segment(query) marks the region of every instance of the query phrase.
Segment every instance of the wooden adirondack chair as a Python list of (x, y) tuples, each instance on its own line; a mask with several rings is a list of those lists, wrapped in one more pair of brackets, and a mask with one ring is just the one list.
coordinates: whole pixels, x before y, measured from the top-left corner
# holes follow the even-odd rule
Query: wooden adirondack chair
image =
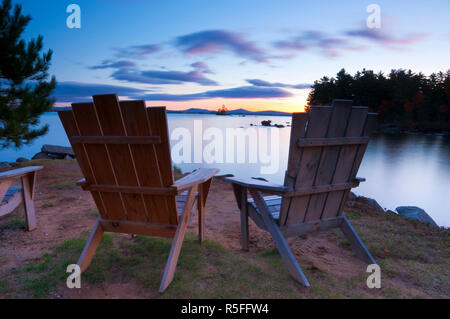
[(100, 215), (78, 262), (82, 272), (87, 269), (101, 240), (103, 232), (112, 232), (173, 238), (171, 249), (160, 287), (160, 292), (164, 291), (173, 279), (189, 217), (194, 201), (197, 200), (199, 219), (199, 241), (203, 240), (205, 212), (204, 208), (212, 178), (218, 171), (214, 169), (200, 169), (175, 182), (172, 170), (166, 113), (164, 106), (147, 108), (144, 101), (119, 101), (116, 95), (93, 95), (93, 103), (73, 103), (71, 109), (58, 112), (62, 123), (72, 146), (85, 179), (78, 183), (85, 190), (90, 191), (98, 208)]
[[(377, 114), (369, 113), (367, 107), (352, 107), (352, 100), (334, 100), (332, 106), (312, 106), (308, 113), (293, 113), (288, 164), (283, 186), (252, 179), (226, 178), (232, 185), (241, 215), (241, 240), (244, 251), (249, 249), (248, 217), (252, 218), (256, 225), (270, 233), (291, 275), (298, 281), (308, 287), (309, 283), (286, 242), (285, 237), (305, 235), (310, 232), (338, 227), (342, 230), (358, 257), (370, 264), (377, 264), (343, 213), (343, 208), (351, 188), (356, 187), (365, 179), (355, 178), (361, 162), (371, 133), (376, 124)], [(253, 198), (247, 199), (247, 189)], [(262, 192), (272, 195), (263, 197)]]
[[(0, 217), (1, 217), (13, 212), (17, 208), (23, 200), (24, 203), (26, 223), (28, 232), (36, 229), (36, 220), (34, 206), (34, 192), (37, 176), (36, 172), (42, 169), (42, 166), (32, 166), (11, 170), (0, 173)], [(20, 178), (21, 182), (21, 186), (10, 186), (15, 178)]]

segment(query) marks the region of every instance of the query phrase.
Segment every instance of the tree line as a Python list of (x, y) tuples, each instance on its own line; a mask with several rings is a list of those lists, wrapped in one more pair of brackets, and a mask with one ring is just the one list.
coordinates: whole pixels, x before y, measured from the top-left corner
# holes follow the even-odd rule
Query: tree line
[(380, 124), (392, 124), (405, 129), (416, 129), (429, 131), (450, 130), (450, 69), (445, 72), (433, 73), (429, 76), (403, 69), (393, 70), (386, 75), (381, 72), (377, 73), (371, 70), (365, 70), (359, 71), (353, 76), (343, 69), (334, 77), (323, 77), (315, 82), (308, 97), (307, 111), (311, 105), (330, 105), (333, 99), (352, 99), (355, 105), (368, 106), (371, 112), (378, 112)]

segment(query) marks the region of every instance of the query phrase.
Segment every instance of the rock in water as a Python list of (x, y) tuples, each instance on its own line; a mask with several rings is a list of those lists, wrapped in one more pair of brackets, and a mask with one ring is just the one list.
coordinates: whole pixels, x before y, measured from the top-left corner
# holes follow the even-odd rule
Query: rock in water
[(270, 120), (263, 120), (262, 122), (261, 120), (261, 125), (264, 126), (271, 126), (271, 122), (273, 121)]
[(28, 159), (23, 157), (20, 157), (16, 159), (17, 164), (18, 163), (30, 161)]
[(422, 209), (418, 207), (414, 206), (401, 206), (396, 208), (396, 210), (398, 214), (407, 218), (419, 220), (420, 221), (429, 223), (433, 225), (438, 226), (432, 218)]

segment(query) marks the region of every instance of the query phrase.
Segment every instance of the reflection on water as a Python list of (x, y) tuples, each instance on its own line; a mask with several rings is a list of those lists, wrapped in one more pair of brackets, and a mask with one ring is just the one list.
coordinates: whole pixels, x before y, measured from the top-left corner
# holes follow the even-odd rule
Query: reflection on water
[(376, 198), (383, 207), (393, 209), (398, 206), (408, 205), (421, 207), (427, 211), (439, 225), (450, 226), (450, 139), (439, 136), (409, 135), (377, 135), (372, 138), (362, 165), (358, 174), (367, 178), (367, 182), (362, 184), (355, 192), (364, 195)]
[[(450, 154), (450, 139), (438, 136), (410, 135), (377, 135), (372, 137), (358, 175), (367, 179), (360, 187), (354, 190), (357, 194), (375, 198), (383, 207), (394, 210), (396, 206), (407, 205), (418, 206), (426, 210), (439, 225), (450, 226)], [(168, 114), (170, 132), (179, 127), (185, 127), (190, 131), (194, 140), (193, 124), (195, 120), (202, 120), (203, 132), (209, 127), (216, 127), (222, 130), (224, 137), (226, 128), (249, 128), (251, 124), (259, 124), (263, 120), (270, 118), (274, 124), (280, 124), (287, 125), (290, 121), (290, 117), (243, 116), (228, 116)], [(267, 175), (262, 175), (260, 171), (260, 164), (244, 164), (238, 163), (224, 164), (186, 163), (176, 164), (184, 171), (190, 171), (200, 166), (220, 168), (222, 174), (230, 173), (237, 176), (250, 177), (262, 177), (277, 183), (282, 183), (287, 163), (290, 127), (279, 128), (279, 169), (275, 174)], [(0, 161), (13, 161), (20, 156), (30, 158), (39, 151), (43, 144), (69, 145), (68, 141), (56, 114), (47, 114), (42, 117), (42, 122), (50, 125), (50, 133), (19, 150), (10, 149), (6, 150), (0, 150)], [(210, 142), (204, 141), (203, 147)], [(173, 145), (178, 141), (171, 141)]]

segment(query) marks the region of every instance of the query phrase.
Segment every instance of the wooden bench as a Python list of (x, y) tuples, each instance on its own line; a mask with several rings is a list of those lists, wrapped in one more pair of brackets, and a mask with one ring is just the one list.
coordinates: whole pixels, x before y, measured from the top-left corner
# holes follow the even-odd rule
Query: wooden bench
[[(34, 192), (37, 176), (36, 172), (42, 169), (42, 166), (32, 166), (11, 170), (0, 173), (0, 217), (4, 216), (11, 213), (24, 201), (25, 215), (28, 232), (36, 228), (36, 221), (34, 205)], [(21, 186), (10, 186), (15, 178), (20, 178)]]

